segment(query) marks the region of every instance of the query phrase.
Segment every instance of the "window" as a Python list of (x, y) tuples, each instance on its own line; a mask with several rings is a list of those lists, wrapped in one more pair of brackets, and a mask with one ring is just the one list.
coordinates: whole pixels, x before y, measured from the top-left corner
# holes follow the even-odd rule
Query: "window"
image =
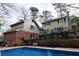
[(57, 30), (57, 27), (55, 27), (55, 30)]
[(19, 38), (22, 40), (24, 40), (24, 37)]
[(50, 25), (50, 22), (48, 22), (47, 25)]
[(47, 22), (42, 25), (44, 26), (52, 24), (50, 23), (52, 22)]
[(64, 18), (64, 22), (66, 22), (66, 18)]
[(34, 39), (34, 34), (32, 32), (30, 35), (31, 40), (32, 39)]
[(60, 23), (64, 22), (62, 21), (64, 20), (60, 20)]
[(59, 21), (58, 19), (58, 23), (59, 25)]
[(32, 39), (32, 34), (30, 34), (30, 38)]
[(52, 32), (53, 30), (54, 29), (49, 30)]
[(34, 26), (32, 25), (31, 24), (30, 29), (33, 29), (34, 31)]
[(45, 26), (46, 26), (46, 24), (42, 24)]

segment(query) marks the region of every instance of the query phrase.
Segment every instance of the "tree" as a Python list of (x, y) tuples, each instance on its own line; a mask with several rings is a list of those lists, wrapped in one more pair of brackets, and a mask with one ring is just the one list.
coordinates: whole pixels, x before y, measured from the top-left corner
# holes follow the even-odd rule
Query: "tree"
[(44, 12), (43, 10), (43, 14), (44, 20), (48, 20), (52, 17), (54, 16), (52, 16), (50, 11), (45, 10)]
[(79, 28), (79, 17), (75, 16), (72, 16), (72, 17), (71, 21), (72, 25), (77, 25)]
[(15, 8), (14, 9), (14, 4), (6, 3), (0, 3), (0, 16), (4, 17), (5, 18), (9, 16), (10, 16), (10, 12), (11, 8), (13, 11)]
[(1, 17), (3, 16), (0, 16), (0, 17), (0, 33), (5, 33), (3, 32), (9, 31), (10, 27), (9, 29), (9, 25), (8, 21)]
[(23, 7), (24, 8), (20, 8), (19, 11), (20, 16), (18, 16), (24, 20), (28, 19), (27, 18), (27, 10)]
[(10, 17), (10, 11), (11, 9), (14, 10), (13, 6), (15, 6), (9, 3), (0, 3), (0, 35), (1, 33), (0, 37), (0, 41), (4, 41), (3, 40), (2, 36), (3, 38), (3, 33), (7, 31), (9, 31), (10, 28), (8, 28), (9, 26), (7, 25), (9, 25), (7, 21), (5, 19)]
[(39, 11), (36, 7), (32, 7), (30, 8), (31, 12), (32, 20), (36, 19), (37, 18), (37, 14)]
[(14, 10), (14, 5), (9, 3), (0, 3), (0, 33), (4, 33), (8, 28), (7, 24), (8, 26), (8, 23), (5, 19), (9, 17), (10, 15), (10, 11), (11, 9)]
[(43, 19), (41, 20), (42, 22), (45, 21), (52, 19), (53, 17), (51, 14), (51, 12), (47, 10), (46, 10), (42, 12), (42, 15), (40, 15), (40, 19)]
[(78, 19), (76, 19), (78, 27), (79, 27), (79, 17), (76, 18)]
[(66, 16), (67, 10), (68, 12), (67, 4), (65, 3), (52, 3), (52, 4), (55, 8), (58, 13), (59, 18), (60, 17), (62, 17)]
[(37, 17), (38, 19), (37, 13), (40, 11), (35, 7), (31, 7), (30, 10), (31, 10), (32, 22), (35, 23), (39, 30), (39, 28), (40, 28), (36, 21), (35, 20)]

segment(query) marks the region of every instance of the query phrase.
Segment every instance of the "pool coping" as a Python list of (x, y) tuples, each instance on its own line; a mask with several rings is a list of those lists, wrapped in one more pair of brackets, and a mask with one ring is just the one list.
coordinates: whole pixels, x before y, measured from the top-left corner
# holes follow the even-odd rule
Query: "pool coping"
[(66, 51), (75, 52), (79, 52), (79, 49), (77, 48), (67, 48), (55, 47), (56, 48), (47, 47), (35, 46), (18, 46), (16, 47), (4, 47), (0, 48), (0, 51), (11, 49), (19, 48), (23, 47), (32, 48), (39, 48), (44, 49), (55, 50)]

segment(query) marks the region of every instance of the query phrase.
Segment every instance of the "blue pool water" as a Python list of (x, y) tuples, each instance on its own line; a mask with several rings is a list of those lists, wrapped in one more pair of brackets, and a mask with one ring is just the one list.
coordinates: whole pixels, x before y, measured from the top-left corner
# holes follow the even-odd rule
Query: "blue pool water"
[(28, 48), (24, 47), (22, 48), (18, 48), (5, 50), (1, 51), (1, 56), (79, 56), (79, 52), (73, 52), (67, 51), (53, 50), (46, 49), (36, 48)]

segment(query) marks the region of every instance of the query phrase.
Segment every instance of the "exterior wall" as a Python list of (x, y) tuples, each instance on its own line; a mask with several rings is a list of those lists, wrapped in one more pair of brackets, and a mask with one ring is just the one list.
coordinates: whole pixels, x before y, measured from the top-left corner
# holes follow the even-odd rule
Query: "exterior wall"
[(21, 23), (19, 24), (11, 27), (12, 32), (13, 31), (16, 31), (16, 29), (20, 29), (23, 30), (24, 24), (25, 23)]
[(56, 21), (50, 22), (50, 25), (44, 25), (41, 27), (47, 30), (48, 29), (50, 30), (48, 31), (53, 30), (57, 27), (69, 28), (68, 25), (68, 21), (66, 17), (66, 21), (65, 23), (63, 19), (63, 22), (61, 19), (58, 24), (58, 21)]
[[(35, 40), (38, 40), (39, 38), (39, 30), (35, 24), (30, 20), (24, 20), (24, 23), (20, 23), (16, 25), (13, 25), (11, 28), (11, 32), (8, 32), (4, 33), (4, 38), (5, 44), (6, 42), (9, 46), (20, 45), (22, 43), (24, 42), (22, 42), (23, 40), (27, 43), (30, 39), (30, 41), (33, 40), (31, 41)], [(30, 26), (33, 25), (34, 27), (34, 29), (31, 29)], [(19, 29), (18, 31), (16, 30)]]
[[(38, 40), (39, 38), (39, 34), (35, 33), (28, 32), (22, 31), (16, 31), (14, 32), (10, 32), (4, 33), (4, 37), (5, 43), (6, 43), (10, 46), (18, 45), (23, 44), (22, 40), (25, 40), (26, 45), (28, 42), (28, 41), (33, 40)], [(30, 35), (34, 35), (33, 36), (31, 39)]]
[[(11, 27), (12, 32), (13, 31), (16, 31), (16, 29), (19, 29), (23, 31), (31, 32), (35, 33), (39, 33), (39, 30), (35, 24), (30, 20), (24, 20), (24, 23), (19, 24)], [(34, 26), (34, 29), (30, 29), (31, 24), (32, 25)]]
[[(39, 30), (35, 24), (30, 20), (25, 20), (24, 23), (25, 21), (23, 30), (26, 31), (34, 33), (39, 33)], [(32, 24), (34, 27), (34, 29), (29, 28), (31, 27)]]
[(16, 32), (13, 32), (9, 33), (5, 33), (4, 35), (4, 39), (5, 43), (11, 46), (14, 45), (14, 44), (16, 40)]

